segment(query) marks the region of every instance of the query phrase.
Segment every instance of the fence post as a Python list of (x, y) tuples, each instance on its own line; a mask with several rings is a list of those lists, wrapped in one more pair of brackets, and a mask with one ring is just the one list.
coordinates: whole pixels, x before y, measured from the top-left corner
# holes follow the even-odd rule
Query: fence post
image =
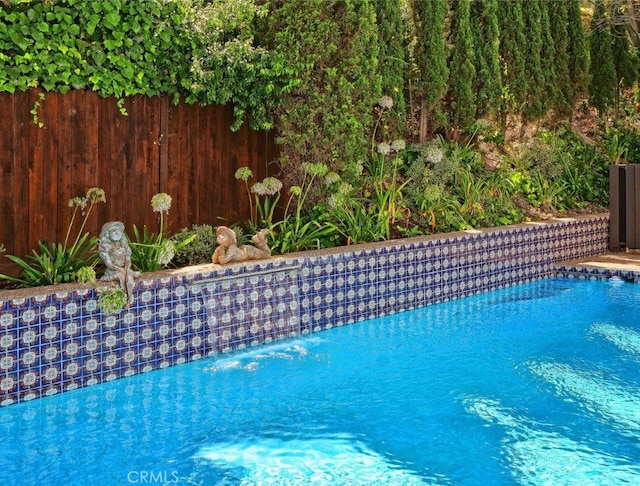
[(626, 185), (626, 207), (625, 211), (626, 217), (626, 247), (629, 249), (635, 249), (640, 248), (640, 167), (636, 164), (628, 164), (625, 177)]
[(618, 250), (624, 245), (624, 235), (625, 217), (622, 213), (624, 210), (625, 204), (621, 201), (624, 201), (624, 189), (625, 185), (624, 180), (624, 165), (611, 165), (609, 172), (610, 212), (609, 235), (610, 233), (610, 250)]
[(636, 164), (622, 164), (610, 166), (610, 250), (618, 250), (623, 247), (627, 249), (640, 249), (640, 167)]

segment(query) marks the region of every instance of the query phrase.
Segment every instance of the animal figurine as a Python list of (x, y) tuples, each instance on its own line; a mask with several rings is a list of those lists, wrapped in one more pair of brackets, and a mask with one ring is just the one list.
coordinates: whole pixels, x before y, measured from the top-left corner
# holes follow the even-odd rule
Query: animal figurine
[(212, 263), (217, 264), (225, 264), (233, 262), (240, 262), (250, 260), (255, 260), (269, 258), (271, 255), (271, 250), (267, 244), (266, 235), (269, 229), (263, 229), (253, 236), (252, 240), (255, 246), (247, 245), (237, 246), (237, 238), (235, 232), (230, 228), (223, 226), (219, 226), (216, 231), (216, 241), (218, 245), (212, 256)]

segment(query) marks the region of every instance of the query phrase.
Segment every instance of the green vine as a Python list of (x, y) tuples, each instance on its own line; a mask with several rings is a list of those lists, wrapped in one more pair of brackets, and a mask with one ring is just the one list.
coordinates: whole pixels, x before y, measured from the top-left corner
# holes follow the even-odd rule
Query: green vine
[(40, 128), (44, 128), (44, 124), (40, 121), (38, 114), (39, 109), (41, 105), (40, 101), (44, 101), (45, 100), (45, 96), (43, 93), (39, 93), (39, 97), (37, 101), (35, 102), (33, 107), (31, 111), (30, 109), (30, 114), (32, 115), (34, 124)]
[(123, 98), (119, 98), (117, 101), (117, 105), (120, 113), (124, 116), (128, 116), (128, 113), (125, 106), (124, 105), (125, 100)]
[(11, 92), (39, 87), (47, 91), (67, 92), (71, 89), (90, 89), (104, 96), (122, 97), (137, 94), (151, 95), (175, 92), (179, 87), (179, 80), (190, 67), (184, 62), (189, 46), (184, 32), (180, 27), (182, 19), (178, 6), (175, 2), (116, 0), (106, 0), (99, 2), (83, 0), (68, 0), (59, 2), (14, 2), (11, 7), (0, 10), (0, 90)]
[[(0, 9), (0, 91), (12, 93), (35, 88), (64, 93), (73, 89), (93, 90), (104, 97), (116, 97), (121, 113), (126, 114), (122, 99), (134, 95), (171, 95), (175, 104), (181, 97), (190, 103), (213, 104), (233, 103), (236, 117), (233, 129), (237, 129), (247, 119), (253, 128), (271, 128), (273, 124), (272, 111), (280, 93), (290, 89), (294, 82), (294, 71), (283, 64), (280, 56), (254, 45), (251, 25), (261, 11), (252, 0), (221, 0), (214, 2), (202, 0), (101, 0), (60, 0), (55, 2), (38, 0), (13, 0), (8, 6)], [(33, 110), (34, 123), (38, 124), (36, 103)]]

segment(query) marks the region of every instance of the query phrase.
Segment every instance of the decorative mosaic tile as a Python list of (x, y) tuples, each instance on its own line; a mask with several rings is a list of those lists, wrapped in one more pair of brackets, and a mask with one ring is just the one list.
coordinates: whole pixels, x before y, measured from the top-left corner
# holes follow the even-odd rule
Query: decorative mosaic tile
[(138, 281), (135, 293), (135, 304), (117, 315), (106, 317), (98, 310), (95, 289), (82, 289), (0, 301), (0, 406), (83, 387), (220, 353), (227, 352), (445, 301), (546, 277), (557, 272), (572, 273), (572, 269), (555, 268), (555, 262), (606, 252), (608, 245), (608, 217), (604, 215), (572, 221), (554, 222), (408, 240), (297, 256), (204, 270), (200, 272)]

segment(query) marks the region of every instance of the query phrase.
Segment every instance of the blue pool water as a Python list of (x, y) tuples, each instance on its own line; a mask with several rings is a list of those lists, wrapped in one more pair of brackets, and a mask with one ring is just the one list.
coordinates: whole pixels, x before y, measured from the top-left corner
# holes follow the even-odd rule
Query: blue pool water
[(551, 279), (348, 326), (214, 360), (204, 360), (6, 408), (0, 410), (0, 485), (115, 485), (138, 484), (231, 485), (425, 485), (607, 485), (640, 484), (640, 285)]

